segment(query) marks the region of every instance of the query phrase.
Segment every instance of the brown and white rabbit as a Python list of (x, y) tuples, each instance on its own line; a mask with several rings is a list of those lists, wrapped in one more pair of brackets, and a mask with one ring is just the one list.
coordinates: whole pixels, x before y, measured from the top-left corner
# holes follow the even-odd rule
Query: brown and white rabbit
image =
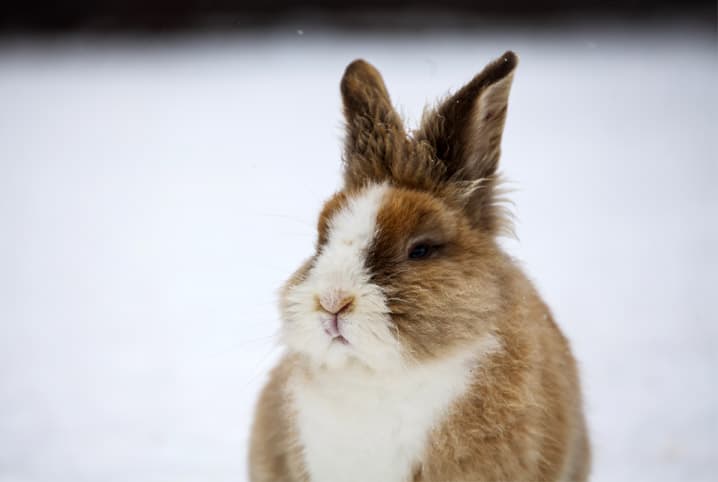
[(392, 105), (379, 72), (362, 59), (349, 64), (341, 83), (346, 129), (343, 188), (328, 201), (319, 217), (316, 251), (287, 282), (281, 293), (282, 341), (287, 350), (259, 398), (250, 442), (249, 469), (251, 482), (383, 482), (584, 481), (589, 471), (589, 448), (576, 365), (568, 344), (532, 284), (495, 240), (508, 226), (499, 201), (497, 168), (511, 82), (518, 58), (508, 51), (435, 109), (426, 114), (419, 129), (408, 135)]

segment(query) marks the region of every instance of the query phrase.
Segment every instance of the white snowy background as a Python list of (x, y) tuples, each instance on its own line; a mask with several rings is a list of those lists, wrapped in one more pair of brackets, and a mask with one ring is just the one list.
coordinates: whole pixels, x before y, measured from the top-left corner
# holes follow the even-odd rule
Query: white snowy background
[(503, 170), (512, 183), (519, 241), (506, 241), (553, 308), (580, 361), (595, 457), (594, 481), (714, 481), (718, 470), (717, 324), (718, 262), (717, 54), (715, 33), (689, 24), (607, 28), (495, 29), (485, 32), (350, 35), (296, 25), (263, 34), (121, 39), (70, 37), (60, 41), (5, 38), (0, 44), (0, 482), (124, 482), (245, 481), (247, 437), (255, 396), (279, 351), (272, 338), (279, 325), (275, 304), (278, 285), (312, 250), (317, 209), (338, 186), (341, 124), (338, 82), (347, 62), (362, 56), (380, 67), (395, 101), (412, 124), (419, 119), (423, 105), (463, 85), (490, 60), (510, 48), (520, 55), (504, 140)]

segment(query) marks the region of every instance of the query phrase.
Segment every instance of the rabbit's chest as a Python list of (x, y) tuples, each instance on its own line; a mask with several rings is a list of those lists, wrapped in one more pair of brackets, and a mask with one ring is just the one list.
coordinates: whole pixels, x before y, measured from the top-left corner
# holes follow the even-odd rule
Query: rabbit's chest
[(409, 480), (415, 466), (423, 458), (430, 431), (444, 419), (452, 402), (464, 392), (468, 384), (468, 370), (458, 366), (453, 370), (440, 370), (428, 377), (423, 376), (363, 383), (350, 375), (315, 380), (311, 383), (297, 383), (292, 386), (292, 399), (296, 413), (296, 426), (307, 469), (313, 482), (365, 482), (369, 481), (402, 482)]

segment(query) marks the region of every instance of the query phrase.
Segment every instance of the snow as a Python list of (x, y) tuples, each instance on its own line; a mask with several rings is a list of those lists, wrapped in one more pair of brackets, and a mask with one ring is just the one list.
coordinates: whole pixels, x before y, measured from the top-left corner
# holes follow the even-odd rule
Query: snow
[(710, 374), (718, 364), (716, 310), (718, 215), (716, 136), (718, 97), (715, 33), (686, 27), (632, 29), (571, 29), (562, 33), (512, 29), (483, 32), (350, 35), (298, 26), (265, 34), (174, 37), (163, 40), (77, 37), (54, 42), (4, 39), (0, 47), (0, 482), (67, 481), (244, 481), (247, 434), (255, 396), (279, 351), (272, 338), (278, 327), (275, 290), (312, 249), (319, 206), (338, 186), (341, 127), (338, 81), (347, 62), (363, 56), (381, 68), (393, 97), (411, 123), (418, 121), (424, 104), (458, 87), (509, 47), (520, 54), (503, 148), (503, 170), (512, 183), (519, 241), (506, 241), (547, 298), (580, 359), (595, 455), (594, 481), (710, 481), (718, 467), (718, 390)]

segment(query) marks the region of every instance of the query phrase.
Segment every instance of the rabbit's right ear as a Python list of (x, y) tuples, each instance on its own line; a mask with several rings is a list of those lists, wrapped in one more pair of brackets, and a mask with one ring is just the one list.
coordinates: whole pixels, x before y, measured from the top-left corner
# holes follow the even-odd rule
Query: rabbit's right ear
[(398, 158), (405, 147), (406, 135), (401, 119), (392, 106), (388, 93), (380, 73), (366, 61), (360, 59), (354, 61), (347, 67), (341, 82), (341, 90), (346, 127), (345, 150), (344, 156), (345, 168), (345, 181), (348, 186), (357, 186), (370, 181), (381, 182), (391, 176), (391, 164)]

